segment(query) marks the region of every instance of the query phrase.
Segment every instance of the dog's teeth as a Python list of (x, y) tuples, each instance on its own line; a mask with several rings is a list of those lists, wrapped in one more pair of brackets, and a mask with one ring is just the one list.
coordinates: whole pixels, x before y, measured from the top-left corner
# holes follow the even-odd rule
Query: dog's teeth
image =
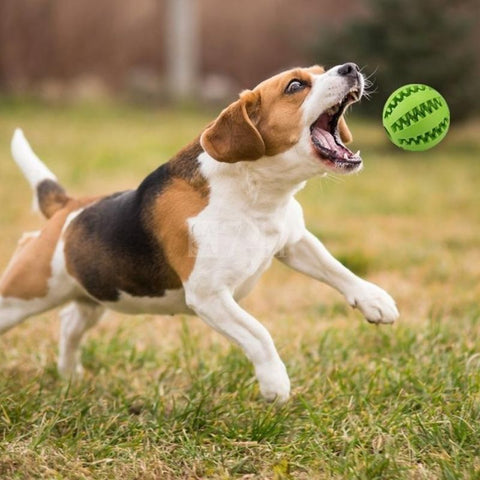
[(360, 150), (359, 150), (353, 155), (356, 157), (360, 157)]

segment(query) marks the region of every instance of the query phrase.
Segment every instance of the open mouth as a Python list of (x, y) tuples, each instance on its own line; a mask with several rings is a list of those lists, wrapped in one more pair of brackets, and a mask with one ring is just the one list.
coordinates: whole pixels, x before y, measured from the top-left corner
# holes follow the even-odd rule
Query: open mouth
[(360, 151), (354, 153), (344, 145), (341, 139), (338, 127), (338, 123), (341, 116), (345, 111), (349, 105), (358, 101), (361, 95), (359, 89), (355, 87), (349, 91), (347, 95), (339, 102), (321, 114), (316, 121), (312, 124), (310, 128), (312, 144), (317, 154), (323, 162), (336, 170), (351, 171), (359, 168), (362, 164), (362, 160), (360, 156)]

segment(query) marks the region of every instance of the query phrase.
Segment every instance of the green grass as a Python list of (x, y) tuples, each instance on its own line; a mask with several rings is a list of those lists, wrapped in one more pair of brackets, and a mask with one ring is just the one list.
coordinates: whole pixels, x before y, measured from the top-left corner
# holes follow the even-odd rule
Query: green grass
[[(480, 125), (476, 122), (452, 131), (444, 143), (429, 153), (409, 154), (390, 148), (379, 125), (352, 120), (351, 126), (366, 163), (365, 172), (353, 177), (312, 181), (300, 195), (308, 225), (344, 263), (361, 275), (384, 286), (397, 300), (402, 316), (393, 328), (370, 326), (334, 291), (276, 264), (243, 305), (270, 329), (292, 378), (292, 398), (284, 407), (263, 403), (249, 363), (239, 351), (195, 318), (109, 315), (84, 343), (85, 380), (70, 386), (58, 378), (55, 365), (58, 322), (54, 311), (31, 320), (0, 337), (0, 479), (168, 479), (199, 478), (226, 479), (480, 479), (480, 139)], [(14, 126), (21, 125), (35, 148), (71, 192), (82, 193), (104, 192), (132, 186), (199, 132), (212, 116), (191, 111), (143, 110), (125, 106), (56, 107), (0, 102), (0, 226), (2, 233), (0, 269), (4, 267), (20, 233), (43, 223), (29, 214), (30, 191), (9, 157), (8, 145)]]

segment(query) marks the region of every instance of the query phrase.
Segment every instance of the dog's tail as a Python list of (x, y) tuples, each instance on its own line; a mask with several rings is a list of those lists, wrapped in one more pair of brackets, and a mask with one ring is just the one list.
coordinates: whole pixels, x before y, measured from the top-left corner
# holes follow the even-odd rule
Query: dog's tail
[(55, 212), (63, 207), (70, 199), (63, 188), (58, 182), (56, 177), (37, 156), (32, 150), (21, 129), (16, 129), (12, 138), (11, 147), (12, 156), (29, 183), (34, 192), (34, 199), (33, 206), (34, 210), (40, 210), (46, 218), (50, 218)]

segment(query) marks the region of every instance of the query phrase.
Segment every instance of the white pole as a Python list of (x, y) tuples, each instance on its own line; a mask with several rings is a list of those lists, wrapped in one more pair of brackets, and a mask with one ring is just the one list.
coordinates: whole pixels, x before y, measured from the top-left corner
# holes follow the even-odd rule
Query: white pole
[(167, 0), (166, 34), (167, 58), (167, 70), (169, 91), (173, 98), (177, 100), (185, 100), (193, 97), (197, 89), (199, 60), (199, 31), (198, 20), (199, 16), (197, 0)]

